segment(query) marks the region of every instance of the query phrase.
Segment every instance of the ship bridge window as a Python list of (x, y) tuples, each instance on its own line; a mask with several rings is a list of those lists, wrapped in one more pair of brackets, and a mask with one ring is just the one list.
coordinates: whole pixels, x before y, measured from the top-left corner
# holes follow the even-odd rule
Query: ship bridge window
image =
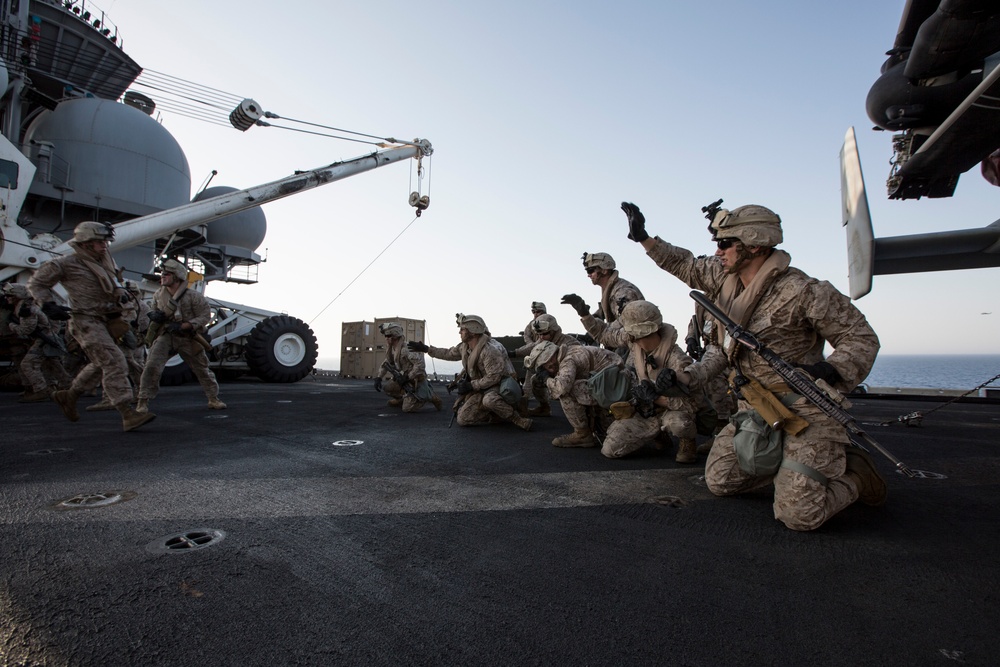
[(16, 162), (0, 159), (0, 187), (16, 189), (18, 181), (19, 166)]

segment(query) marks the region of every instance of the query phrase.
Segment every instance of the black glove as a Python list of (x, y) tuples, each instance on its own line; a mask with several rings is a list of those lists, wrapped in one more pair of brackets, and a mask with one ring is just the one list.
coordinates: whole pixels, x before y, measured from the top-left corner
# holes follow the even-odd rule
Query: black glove
[(839, 372), (829, 363), (824, 361), (810, 365), (794, 364), (796, 367), (801, 369), (816, 379), (821, 379), (832, 385), (844, 381)]
[(663, 368), (657, 376), (655, 383), (655, 388), (658, 395), (664, 396), (668, 395), (668, 391), (676, 386), (676, 372), (669, 368)]
[(69, 320), (71, 309), (51, 301), (43, 303), (42, 312), (52, 320), (63, 321)]
[(381, 392), (382, 390), (382, 379), (381, 377), (377, 377), (374, 384), (374, 387), (377, 392)]
[(168, 318), (165, 312), (158, 310), (151, 310), (148, 315), (148, 319), (152, 322), (161, 324), (166, 322)]
[(621, 207), (627, 217), (630, 231), (627, 238), (640, 243), (649, 238), (649, 236), (645, 229), (645, 219), (639, 208), (634, 204), (623, 201)]
[(32, 314), (30, 306), (27, 304), (22, 304), (19, 309), (18, 312), (19, 317), (28, 317)]
[(589, 306), (584, 302), (583, 298), (575, 294), (567, 294), (562, 297), (561, 303), (571, 305), (576, 311), (581, 318), (590, 314)]
[(645, 380), (633, 386), (633, 397), (638, 405), (648, 404), (652, 404), (658, 396), (656, 386), (651, 380)]
[(474, 391), (471, 381), (466, 379), (462, 379), (456, 384), (455, 389), (459, 395), (465, 395), (470, 393)]
[(173, 334), (178, 334), (182, 333), (182, 323), (178, 322), (172, 322), (166, 325), (166, 332)]
[(425, 353), (429, 351), (429, 346), (422, 342), (416, 341), (407, 341), (407, 348), (411, 351)]
[(540, 385), (544, 384), (547, 379), (551, 377), (550, 373), (544, 368), (538, 368), (534, 375), (534, 383)]
[(695, 337), (688, 337), (686, 340), (686, 353), (696, 361), (700, 359), (702, 352), (699, 339)]

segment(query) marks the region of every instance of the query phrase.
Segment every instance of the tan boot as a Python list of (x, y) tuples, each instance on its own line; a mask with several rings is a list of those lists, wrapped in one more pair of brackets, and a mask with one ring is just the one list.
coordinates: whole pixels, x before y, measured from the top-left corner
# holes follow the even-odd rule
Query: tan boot
[(401, 398), (392, 398), (387, 401), (387, 405), (390, 407), (398, 407), (402, 405), (403, 401)]
[(141, 413), (136, 410), (132, 409), (128, 402), (126, 402), (115, 406), (118, 411), (122, 415), (123, 431), (127, 432), (138, 428), (144, 424), (155, 419), (155, 414), (148, 412), (148, 407), (146, 412)]
[(79, 420), (79, 414), (76, 407), (76, 403), (80, 394), (72, 389), (53, 392), (52, 399), (59, 406), (68, 420), (74, 422)]
[(549, 401), (540, 401), (538, 406), (527, 411), (527, 415), (532, 417), (537, 416), (551, 416), (551, 409)]
[(530, 431), (532, 427), (533, 423), (531, 419), (524, 418), (519, 415), (515, 413), (515, 414), (511, 420), (514, 424), (520, 428), (525, 431)]
[(42, 402), (50, 400), (50, 393), (44, 390), (40, 391), (25, 392), (21, 397), (18, 402), (23, 403), (33, 403)]
[(216, 397), (209, 397), (207, 405), (208, 409), (219, 410), (223, 410), (227, 408), (227, 405)]
[(432, 394), (431, 402), (437, 411), (441, 411), (442, 407), (442, 401), (436, 394)]
[(862, 449), (850, 446), (846, 448), (847, 464), (845, 475), (853, 481), (859, 492), (859, 500), (866, 505), (875, 506), (882, 506), (887, 501), (887, 488), (885, 480), (881, 477), (869, 455)]
[(103, 411), (116, 409), (114, 405), (109, 399), (106, 395), (99, 402), (93, 405), (89, 406), (84, 409), (87, 411)]
[(576, 428), (573, 433), (556, 437), (552, 442), (553, 446), (564, 448), (584, 448), (595, 447), (597, 444), (593, 436), (593, 433), (589, 427)]
[(697, 445), (696, 453), (699, 455), (706, 455), (710, 452), (712, 447), (714, 443), (714, 435), (713, 437), (700, 444)]
[(144, 398), (139, 398), (136, 403), (135, 412), (140, 414), (144, 414), (148, 413), (148, 399)]
[(697, 460), (697, 447), (695, 438), (679, 438), (677, 453), (674, 460), (679, 463), (695, 463)]
[(522, 416), (526, 416), (529, 412), (528, 403), (528, 398), (522, 396), (518, 403), (514, 408), (517, 413)]

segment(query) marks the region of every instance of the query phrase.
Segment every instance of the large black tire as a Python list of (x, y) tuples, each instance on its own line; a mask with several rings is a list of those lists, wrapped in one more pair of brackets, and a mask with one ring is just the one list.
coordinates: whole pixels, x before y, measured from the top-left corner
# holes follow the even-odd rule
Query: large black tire
[(258, 324), (251, 332), (248, 338), (245, 355), (247, 363), (252, 373), (266, 382), (281, 383), (290, 383), (299, 381), (311, 372), (318, 357), (318, 342), (312, 330), (301, 320), (285, 315), (280, 315), (267, 318)]
[(163, 369), (160, 379), (160, 386), (177, 386), (182, 385), (195, 379), (194, 373), (190, 368), (187, 363), (182, 360), (179, 355), (173, 355), (167, 362)]

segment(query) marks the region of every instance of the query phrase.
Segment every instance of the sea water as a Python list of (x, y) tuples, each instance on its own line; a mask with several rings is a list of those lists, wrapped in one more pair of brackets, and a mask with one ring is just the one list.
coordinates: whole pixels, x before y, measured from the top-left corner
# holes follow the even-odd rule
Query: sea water
[[(879, 354), (871, 372), (863, 382), (870, 387), (893, 387), (947, 389), (971, 389), (980, 385), (1000, 374), (1000, 355), (887, 355)], [(993, 379), (989, 386), (996, 388), (1000, 386), (1000, 379)]]

